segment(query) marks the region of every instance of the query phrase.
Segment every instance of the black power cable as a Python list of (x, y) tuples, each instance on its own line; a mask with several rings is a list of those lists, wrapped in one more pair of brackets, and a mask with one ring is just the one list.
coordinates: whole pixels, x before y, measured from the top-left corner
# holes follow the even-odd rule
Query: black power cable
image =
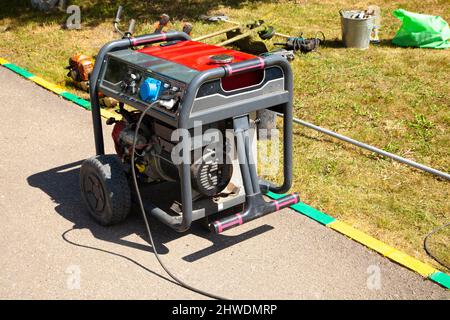
[(423, 245), (424, 247), (424, 249), (428, 255), (440, 264), (449, 270), (450, 270), (450, 266), (446, 264), (441, 260), (434, 255), (431, 251), (428, 246), (428, 240), (430, 236), (443, 229), (449, 226), (450, 226), (450, 222), (447, 223), (434, 229), (425, 236)]
[[(302, 53), (316, 52), (321, 44), (325, 42), (325, 36), (323, 32), (320, 31), (316, 33), (315, 38), (304, 38), (302, 33), (299, 37), (289, 37), (285, 43), (274, 43), (274, 45), (278, 45), (283, 46), (287, 50), (291, 50), (295, 52), (299, 51)], [(320, 34), (322, 35), (322, 40), (317, 36)]]
[(213, 299), (222, 300), (227, 300), (226, 298), (198, 289), (187, 284), (174, 275), (165, 265), (162, 261), (158, 253), (153, 239), (152, 234), (143, 204), (137, 180), (135, 169), (135, 150), (137, 142), (138, 132), (141, 125), (143, 119), (148, 111), (160, 101), (154, 101), (151, 105), (147, 107), (141, 115), (137, 123), (134, 135), (133, 143), (132, 147), (131, 164), (132, 178), (139, 204), (140, 210), (142, 214), (147, 231), (153, 250), (153, 252), (157, 260), (166, 273), (175, 281), (183, 287), (187, 289), (202, 295), (209, 297)]

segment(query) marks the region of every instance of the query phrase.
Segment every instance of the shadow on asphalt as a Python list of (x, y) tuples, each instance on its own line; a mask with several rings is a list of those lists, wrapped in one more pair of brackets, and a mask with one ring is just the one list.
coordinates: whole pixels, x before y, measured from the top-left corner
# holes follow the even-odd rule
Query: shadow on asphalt
[[(114, 226), (105, 227), (98, 224), (91, 218), (81, 198), (79, 187), (79, 170), (82, 160), (64, 165), (35, 174), (27, 178), (29, 185), (40, 189), (47, 194), (57, 205), (55, 209), (57, 213), (74, 224), (73, 229), (88, 229), (94, 237), (100, 240), (111, 242), (136, 249), (153, 252), (150, 244), (146, 245), (123, 239), (132, 234), (136, 234), (149, 243), (148, 237), (141, 217), (138, 212), (133, 212), (124, 222)], [(211, 242), (211, 245), (196, 252), (187, 255), (181, 259), (189, 262), (193, 262), (273, 229), (272, 225), (264, 225), (235, 236), (218, 235), (210, 232), (198, 223), (194, 222), (190, 230), (184, 233), (178, 233), (150, 216), (151, 230), (159, 254), (167, 254), (169, 251), (165, 244), (190, 234), (206, 239)]]

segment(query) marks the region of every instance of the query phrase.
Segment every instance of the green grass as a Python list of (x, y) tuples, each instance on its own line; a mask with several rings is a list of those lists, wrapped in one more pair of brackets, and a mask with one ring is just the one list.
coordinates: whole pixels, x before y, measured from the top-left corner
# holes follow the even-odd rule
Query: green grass
[[(157, 17), (164, 12), (174, 17), (173, 28), (180, 29), (183, 21), (193, 22), (195, 36), (218, 30), (226, 25), (206, 24), (196, 18), (201, 14), (223, 12), (235, 20), (265, 19), (280, 32), (312, 36), (318, 31), (323, 31), (328, 39), (318, 54), (299, 56), (292, 64), (295, 75), (295, 116), (447, 172), (450, 171), (449, 151), (450, 97), (449, 75), (450, 65), (450, 51), (394, 47), (390, 41), (401, 23), (390, 14), (396, 8), (442, 16), (445, 20), (450, 21), (450, 4), (447, 0), (377, 1), (383, 14), (380, 44), (364, 51), (343, 48), (340, 42), (340, 23), (338, 10), (342, 8), (364, 8), (374, 1), (323, 0), (283, 1), (186, 1), (119, 1), (126, 6), (127, 17), (138, 18), (138, 33), (150, 32)], [(304, 202), (347, 222), (379, 239), (437, 267), (443, 269), (427, 256), (422, 248), (422, 240), (426, 233), (450, 219), (449, 186), (448, 182), (361, 150), (298, 126), (295, 130), (295, 179), (293, 189), (300, 192)], [(46, 14), (34, 12), (27, 8), (28, 0), (16, 1), (14, 5), (5, 0), (0, 0), (0, 30), (7, 30), (0, 33), (0, 56), (9, 60), (51, 81), (67, 87), (69, 91), (80, 94), (66, 79), (64, 69), (70, 56), (77, 52), (95, 55), (103, 43), (118, 37), (112, 30), (111, 23), (118, 1), (71, 1), (82, 5), (83, 30), (77, 31), (64, 30), (59, 27), (66, 14), (57, 12)], [(442, 260), (450, 264), (450, 233), (448, 228), (431, 240), (431, 245)]]

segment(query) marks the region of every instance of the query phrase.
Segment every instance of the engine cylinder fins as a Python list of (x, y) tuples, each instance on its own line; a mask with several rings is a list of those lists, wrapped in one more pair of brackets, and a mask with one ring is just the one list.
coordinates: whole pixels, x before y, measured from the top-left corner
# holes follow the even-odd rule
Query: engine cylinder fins
[(221, 159), (217, 157), (214, 150), (209, 150), (204, 148), (202, 157), (199, 157), (191, 166), (191, 178), (194, 189), (206, 196), (214, 196), (224, 190), (231, 180), (233, 172), (233, 167), (231, 163), (226, 163), (225, 159)]

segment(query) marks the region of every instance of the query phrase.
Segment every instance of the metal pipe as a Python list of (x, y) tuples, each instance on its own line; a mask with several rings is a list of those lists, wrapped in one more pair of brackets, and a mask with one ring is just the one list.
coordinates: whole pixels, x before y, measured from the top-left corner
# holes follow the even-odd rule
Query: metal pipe
[(248, 37), (251, 36), (252, 32), (253, 31), (249, 31), (245, 33), (244, 34), (238, 35), (227, 40), (221, 42), (215, 45), (220, 46), (224, 46), (232, 43), (237, 41)]
[[(445, 179), (450, 180), (450, 174), (441, 171), (424, 165), (411, 160), (388, 152), (362, 142), (353, 139), (342, 135), (327, 129), (320, 127), (297, 118), (293, 118), (293, 122), (304, 126), (343, 141), (347, 142), (356, 146), (370, 151), (392, 159), (401, 163), (414, 167), (418, 169), (432, 174), (441, 177)], [(277, 113), (278, 116), (282, 116), (283, 114)]]
[(218, 31), (216, 32), (201, 36), (197, 37), (191, 40), (195, 41), (198, 41), (203, 40), (217, 36), (223, 34), (227, 32), (232, 31), (239, 29), (241, 29), (241, 26), (235, 26), (237, 27), (232, 27), (227, 29)]

